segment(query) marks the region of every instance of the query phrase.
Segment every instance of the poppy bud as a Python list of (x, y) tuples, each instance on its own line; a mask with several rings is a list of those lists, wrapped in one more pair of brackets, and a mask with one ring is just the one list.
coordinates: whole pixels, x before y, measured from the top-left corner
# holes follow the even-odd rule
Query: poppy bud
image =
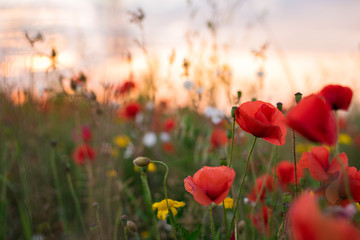
[(147, 166), (148, 166), (151, 161), (149, 158), (143, 157), (137, 157), (134, 161), (133, 159), (133, 164), (137, 166), (137, 167), (141, 167), (143, 168)]
[(291, 194), (289, 193), (284, 193), (282, 196), (282, 202), (288, 204), (291, 202), (292, 198)]
[(231, 110), (231, 114), (232, 118), (235, 118), (235, 112), (237, 108), (237, 106), (233, 106)]
[(98, 202), (93, 202), (92, 206), (96, 209), (97, 207), (98, 209), (98, 204), (99, 206)]
[(241, 95), (242, 97), (242, 92), (241, 91), (237, 91), (238, 102), (239, 100), (240, 102)]
[(128, 220), (126, 225), (127, 229), (131, 231), (132, 232), (137, 232), (137, 228), (136, 224), (132, 221)]
[(238, 224), (237, 228), (238, 226), (238, 233), (241, 234), (245, 228), (246, 224), (244, 220), (241, 220)]
[(283, 107), (283, 103), (279, 102), (276, 104), (276, 105), (278, 109), (282, 112)]
[(256, 96), (255, 98), (254, 96), (251, 100), (252, 102), (257, 100)]
[(302, 93), (298, 92), (295, 94), (295, 100), (297, 104), (301, 101), (302, 97)]

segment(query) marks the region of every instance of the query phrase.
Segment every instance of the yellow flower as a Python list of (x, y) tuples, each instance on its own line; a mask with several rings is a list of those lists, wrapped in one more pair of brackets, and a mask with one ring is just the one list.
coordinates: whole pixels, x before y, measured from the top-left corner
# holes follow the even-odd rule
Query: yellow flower
[[(169, 213), (166, 201), (165, 199), (160, 202), (155, 202), (152, 206), (153, 211), (155, 211), (157, 208), (157, 218), (163, 220), (165, 220), (168, 213)], [(181, 202), (176, 201), (171, 199), (168, 199), (168, 204), (169, 208), (174, 216), (176, 215), (178, 211), (177, 212), (176, 208), (183, 207), (185, 206), (185, 203), (181, 201)]]
[(112, 148), (111, 152), (111, 156), (115, 158), (117, 158), (119, 155), (119, 150), (115, 148)]
[(360, 211), (360, 206), (359, 202), (356, 202), (356, 206), (359, 213)]
[(114, 141), (115, 144), (121, 148), (125, 148), (130, 142), (130, 138), (126, 135), (119, 135), (115, 137), (113, 141)]
[(225, 205), (224, 206), (226, 209), (233, 208), (233, 199), (228, 197), (226, 198), (225, 198), (223, 202), (218, 205), (222, 205), (224, 203)]
[(150, 232), (145, 230), (146, 231), (142, 231), (140, 234), (142, 239), (146, 239), (149, 238), (150, 234)]
[(352, 144), (352, 140), (351, 136), (350, 136), (347, 134), (343, 133), (339, 135), (339, 143), (342, 144), (346, 145), (350, 145)]
[(156, 164), (154, 163), (149, 163), (148, 167), (148, 171), (151, 172), (155, 172), (157, 168), (156, 169)]
[(311, 149), (312, 148), (317, 146), (313, 144), (309, 144), (299, 143), (299, 145), (298, 143), (296, 147), (296, 151), (298, 154), (302, 154), (304, 152), (309, 152)]
[(113, 170), (108, 170), (106, 173), (107, 177), (111, 178), (116, 177), (117, 173), (116, 170), (112, 169)]
[[(157, 169), (156, 164), (154, 163), (149, 163), (147, 167), (148, 172), (155, 172)], [(140, 170), (138, 168), (135, 164), (134, 166), (134, 171), (137, 172)]]

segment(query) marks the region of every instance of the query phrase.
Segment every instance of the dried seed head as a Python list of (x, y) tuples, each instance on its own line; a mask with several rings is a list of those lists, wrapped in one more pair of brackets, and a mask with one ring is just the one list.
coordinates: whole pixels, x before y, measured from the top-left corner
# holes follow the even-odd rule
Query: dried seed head
[(124, 227), (127, 226), (128, 218), (126, 215), (122, 215), (120, 218), (121, 221)]

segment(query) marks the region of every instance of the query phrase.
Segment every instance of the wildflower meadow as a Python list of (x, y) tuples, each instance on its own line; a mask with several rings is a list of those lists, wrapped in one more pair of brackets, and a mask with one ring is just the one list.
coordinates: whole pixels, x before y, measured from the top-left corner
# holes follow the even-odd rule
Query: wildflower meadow
[[(75, 70), (70, 74), (63, 69), (58, 57), (62, 52), (55, 47), (43, 48), (42, 42), (47, 34), (22, 33), (21, 37), (28, 47), (51, 64), (42, 71), (49, 86), (40, 94), (31, 88), (13, 84), (3, 73), (0, 91), (0, 239), (11, 240), (83, 239), (88, 240), (160, 240), (164, 239), (187, 240), (253, 240), (257, 239), (280, 240), (360, 240), (360, 136), (359, 89), (357, 85), (346, 84), (341, 80), (321, 83), (319, 88), (306, 94), (294, 89), (281, 96), (273, 93), (265, 79), (266, 50), (271, 47), (271, 43), (262, 45), (253, 55), (261, 64), (255, 63), (255, 85), (251, 87), (234, 83), (231, 65), (218, 56), (221, 49), (216, 47), (216, 24), (207, 23), (213, 38), (207, 61), (200, 60), (194, 52), (176, 62), (175, 52), (169, 57), (166, 69), (160, 68), (146, 45), (144, 28), (147, 14), (141, 8), (127, 13), (129, 24), (141, 32), (135, 47), (141, 55), (132, 55), (129, 49), (124, 59), (126, 76), (115, 82), (103, 82), (99, 88), (91, 88), (92, 69)], [(136, 67), (136, 58), (145, 59), (146, 71), (141, 73)], [(172, 85), (170, 79), (175, 79), (178, 85)]]

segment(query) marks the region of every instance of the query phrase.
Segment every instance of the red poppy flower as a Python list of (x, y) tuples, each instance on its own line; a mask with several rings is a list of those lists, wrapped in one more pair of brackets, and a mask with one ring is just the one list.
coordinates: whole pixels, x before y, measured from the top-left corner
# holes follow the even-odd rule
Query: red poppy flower
[(73, 158), (76, 163), (80, 165), (84, 164), (84, 163), (87, 159), (89, 162), (93, 162), (95, 158), (96, 154), (96, 151), (89, 146), (88, 144), (84, 144), (77, 147), (73, 154)]
[(200, 204), (206, 206), (210, 205), (213, 202), (217, 204), (222, 203), (227, 196), (231, 187), (235, 177), (235, 170), (226, 166), (216, 167), (211, 167), (205, 166), (196, 172), (193, 177), (189, 176), (184, 179), (185, 188), (189, 193), (193, 194), (194, 200)]
[[(349, 189), (354, 201), (359, 203), (360, 199), (360, 171), (359, 171), (354, 167), (347, 167), (346, 170), (348, 179)], [(340, 183), (341, 181), (340, 188), (340, 197), (343, 199), (347, 198), (345, 186), (345, 182), (343, 174), (341, 174), (341, 178)]]
[(218, 128), (215, 128), (212, 133), (210, 140), (211, 143), (214, 148), (217, 148), (226, 145), (227, 141), (227, 136), (226, 131), (223, 130)]
[[(314, 147), (308, 152), (303, 153), (302, 157), (299, 161), (299, 165), (300, 169), (308, 168), (311, 176), (316, 180), (321, 181), (325, 181), (333, 177), (337, 177), (341, 170), (341, 166), (335, 157), (330, 164), (329, 161), (329, 152), (326, 147), (319, 146), (321, 147)], [(348, 159), (346, 153), (342, 153), (338, 155), (339, 161), (340, 159), (342, 163), (346, 168), (348, 165)]]
[(255, 215), (250, 215), (252, 221), (254, 225), (258, 231), (264, 233), (268, 235), (270, 234), (269, 221), (271, 218), (272, 209), (268, 208), (270, 207), (263, 206), (261, 209), (261, 213), (253, 214)]
[(323, 96), (326, 100), (327, 103), (331, 106), (333, 110), (339, 110), (337, 109), (347, 110), (351, 102), (353, 93), (351, 89), (349, 87), (345, 87), (340, 85), (327, 85), (321, 90), (319, 94)]
[(341, 218), (325, 217), (321, 212), (317, 204), (316, 199), (309, 193), (304, 193), (295, 201), (289, 212), (289, 221), (291, 224), (290, 232), (293, 239), (298, 240), (320, 240), (324, 239), (329, 240), (333, 240), (352, 239), (356, 240), (360, 239), (360, 233), (358, 229), (345, 219)]
[(287, 122), (290, 127), (299, 133), (306, 138), (312, 141), (323, 143), (330, 145), (334, 145), (337, 140), (337, 129), (335, 117), (330, 108), (326, 103), (323, 97), (316, 95), (310, 95), (310, 96), (303, 98), (298, 105), (291, 109), (287, 116)]
[(168, 119), (164, 122), (163, 128), (165, 130), (163, 131), (170, 132), (175, 128), (176, 124), (175, 120), (171, 118), (170, 118)]
[(273, 188), (273, 182), (274, 180), (272, 176), (268, 174), (265, 174), (257, 178), (256, 182), (256, 186), (252, 188), (252, 192), (248, 195), (249, 200), (255, 202), (257, 198), (258, 195), (261, 202), (264, 200), (266, 192), (271, 192)]
[(284, 115), (275, 107), (272, 104), (260, 101), (253, 101), (249, 102), (246, 102), (240, 105), (235, 111), (235, 120), (243, 130), (257, 137), (262, 138), (267, 141), (273, 144), (278, 145), (283, 145), (285, 142), (285, 138), (287, 130), (285, 119)]
[(82, 129), (82, 139), (84, 142), (88, 142), (91, 141), (92, 137), (92, 133), (90, 128), (87, 126), (83, 126)]
[[(289, 188), (287, 188), (289, 184), (295, 184), (295, 168), (294, 164), (289, 161), (285, 160), (280, 162), (279, 162), (278, 166), (277, 164), (276, 175), (278, 180), (280, 184), (283, 189), (287, 190)], [(302, 172), (301, 168), (298, 167), (297, 170), (297, 180), (299, 183), (299, 179), (302, 177)]]
[(128, 80), (126, 81), (120, 85), (115, 89), (115, 96), (119, 96), (124, 95), (128, 93), (135, 88), (135, 84), (132, 80)]
[(174, 145), (170, 142), (164, 142), (162, 146), (163, 150), (168, 153), (174, 153), (175, 149)]
[(130, 102), (132, 103), (128, 103), (119, 113), (120, 117), (122, 117), (128, 120), (133, 119), (134, 119), (141, 110), (141, 105), (139, 103), (135, 102)]

